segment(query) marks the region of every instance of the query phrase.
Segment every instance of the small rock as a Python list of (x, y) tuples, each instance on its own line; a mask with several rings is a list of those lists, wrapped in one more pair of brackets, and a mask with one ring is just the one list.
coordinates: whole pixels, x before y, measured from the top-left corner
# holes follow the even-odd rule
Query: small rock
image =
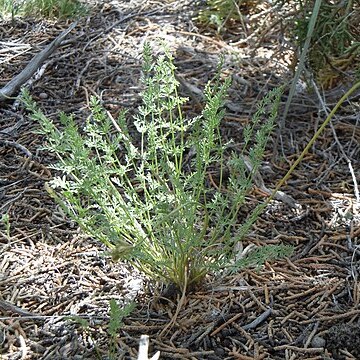
[(217, 347), (216, 349), (215, 347), (214, 353), (218, 356), (224, 356), (225, 354), (225, 350), (219, 347)]
[(325, 347), (326, 343), (326, 340), (323, 338), (319, 336), (314, 336), (314, 337), (311, 342), (311, 346), (315, 348), (321, 348)]
[(48, 94), (43, 92), (39, 94), (39, 98), (43, 99), (47, 99), (48, 98)]

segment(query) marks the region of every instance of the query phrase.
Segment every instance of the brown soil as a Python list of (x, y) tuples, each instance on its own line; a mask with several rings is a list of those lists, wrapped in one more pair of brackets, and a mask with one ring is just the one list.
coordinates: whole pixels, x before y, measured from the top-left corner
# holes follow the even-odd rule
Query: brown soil
[[(137, 305), (125, 321), (114, 343), (116, 359), (136, 359), (141, 334), (150, 335), (150, 355), (160, 350), (160, 359), (359, 359), (360, 289), (358, 278), (360, 267), (359, 239), (360, 233), (359, 203), (356, 203), (354, 179), (360, 180), (360, 146), (359, 105), (354, 98), (343, 106), (332, 123), (319, 138), (282, 190), (297, 206), (292, 208), (289, 203), (275, 201), (259, 219), (243, 243), (243, 247), (282, 243), (294, 246), (294, 254), (289, 258), (266, 262), (260, 269), (248, 268), (235, 274), (209, 276), (204, 286), (186, 297), (176, 319), (177, 300), (160, 301), (161, 288), (121, 263), (114, 263), (105, 254), (105, 248), (82, 234), (47, 194), (43, 186), (55, 173), (49, 167), (55, 160), (52, 154), (39, 150), (46, 140), (36, 133), (37, 126), (17, 101), (10, 101), (0, 107), (0, 214), (9, 214), (10, 232), (3, 225), (0, 230), (0, 359), (108, 359), (111, 340), (108, 334), (110, 298), (121, 304), (134, 300)], [(241, 143), (242, 126), (250, 119), (257, 102), (271, 89), (293, 79), (287, 62), (292, 49), (280, 37), (283, 14), (264, 5), (248, 17), (247, 31), (235, 23), (223, 37), (193, 20), (199, 6), (189, 1), (116, 1), (102, 2), (89, 17), (81, 21), (27, 86), (41, 109), (52, 119), (56, 120), (60, 111), (73, 113), (80, 125), (88, 115), (89, 96), (96, 94), (114, 117), (125, 107), (132, 114), (139, 104), (141, 58), (144, 41), (152, 41), (155, 52), (159, 50), (156, 39), (165, 39), (173, 53), (183, 95), (190, 98), (187, 108), (188, 116), (199, 114), (202, 105), (201, 90), (215, 72), (220, 53), (224, 54), (224, 73), (233, 78), (222, 128), (223, 137)], [(266, 187), (272, 190), (298, 156), (326, 116), (316, 96), (305, 91), (296, 95), (281, 133), (281, 141), (271, 140), (261, 172)], [(0, 21), (0, 88), (25, 67), (32, 57), (59, 34), (70, 23), (17, 19)], [(266, 196), (257, 183), (249, 197), (244, 214)], [(343, 90), (339, 87), (324, 94), (324, 101), (331, 108)], [(68, 317), (87, 320), (87, 327)], [(281, 115), (287, 98), (284, 94), (280, 110)], [(254, 31), (261, 25), (264, 31)]]

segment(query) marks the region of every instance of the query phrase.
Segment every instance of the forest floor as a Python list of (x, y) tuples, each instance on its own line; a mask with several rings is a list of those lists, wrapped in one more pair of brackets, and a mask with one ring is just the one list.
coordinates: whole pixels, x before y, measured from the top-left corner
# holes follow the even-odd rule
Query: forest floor
[[(176, 318), (177, 300), (161, 301), (161, 285), (152, 283), (131, 269), (106, 257), (104, 247), (80, 233), (75, 223), (68, 220), (43, 187), (55, 174), (49, 167), (56, 159), (50, 154), (40, 150), (46, 140), (36, 132), (37, 127), (17, 100), (2, 104), (0, 111), (0, 214), (9, 214), (9, 228), (2, 224), (0, 232), (0, 359), (136, 359), (140, 335), (150, 335), (150, 354), (161, 351), (160, 359), (287, 359), (360, 359), (360, 286), (358, 279), (360, 268), (360, 216), (350, 164), (355, 178), (360, 180), (360, 145), (359, 104), (355, 99), (346, 103), (318, 139), (282, 190), (294, 203), (274, 202), (261, 216), (243, 242), (243, 248), (282, 243), (295, 246), (290, 258), (269, 261), (259, 268), (247, 268), (236, 274), (224, 276), (217, 274), (208, 277), (202, 288), (188, 295)], [(243, 125), (247, 123), (256, 109), (256, 103), (271, 89), (291, 81), (293, 74), (290, 68), (292, 50), (281, 34), (281, 13), (279, 9), (258, 8), (244, 27), (238, 24), (223, 36), (199, 24), (194, 18), (199, 7), (190, 1), (159, 2), (159, 0), (102, 2), (90, 16), (81, 20), (28, 85), (30, 93), (47, 116), (56, 122), (60, 111), (73, 114), (80, 125), (89, 114), (89, 97), (95, 94), (114, 117), (125, 107), (132, 115), (139, 104), (141, 60), (144, 41), (151, 42), (156, 53), (161, 48), (156, 39), (163, 39), (173, 53), (182, 95), (190, 98), (185, 111), (190, 115), (199, 115), (202, 107), (202, 89), (215, 73), (220, 54), (224, 54), (223, 74), (232, 78), (222, 129), (222, 135), (240, 145)], [(267, 188), (273, 189), (299, 155), (326, 116), (319, 99), (304, 88), (293, 99), (279, 142), (275, 135), (270, 141), (260, 174)], [(0, 21), (0, 88), (24, 68), (34, 55), (69, 26), (69, 22), (38, 21), (18, 18)], [(108, 332), (110, 299), (122, 304), (134, 301), (137, 305), (125, 319), (117, 338), (112, 340)], [(244, 215), (267, 196), (256, 183), (243, 210)], [(346, 86), (340, 84), (336, 89), (321, 93), (323, 101), (331, 110)], [(287, 97), (285, 92), (280, 105), (280, 120)], [(115, 349), (115, 357), (108, 352)]]

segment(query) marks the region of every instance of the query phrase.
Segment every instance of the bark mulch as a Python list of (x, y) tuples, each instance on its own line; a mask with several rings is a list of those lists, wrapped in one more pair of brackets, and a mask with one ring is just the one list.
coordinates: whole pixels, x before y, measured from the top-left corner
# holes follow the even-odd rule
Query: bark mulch
[[(116, 359), (136, 359), (141, 334), (150, 335), (149, 355), (161, 350), (160, 359), (308, 359), (360, 359), (360, 299), (359, 204), (356, 198), (356, 182), (360, 177), (360, 147), (359, 104), (356, 97), (345, 105), (314, 145), (282, 190), (289, 201), (275, 200), (261, 216), (242, 244), (242, 251), (247, 252), (265, 244), (286, 244), (294, 246), (294, 253), (288, 258), (268, 261), (259, 268), (251, 266), (233, 274), (216, 274), (208, 277), (202, 288), (186, 296), (178, 310), (178, 299), (163, 298), (161, 285), (155, 284), (124, 264), (111, 262), (103, 246), (83, 235), (46, 193), (43, 185), (55, 175), (49, 167), (55, 160), (51, 154), (39, 150), (46, 140), (36, 133), (36, 126), (16, 99), (1, 105), (0, 112), (0, 214), (9, 214), (9, 228), (2, 224), (0, 231), (0, 359), (108, 359), (112, 348)], [(256, 104), (268, 91), (292, 78), (288, 65), (291, 49), (280, 35), (285, 16), (279, 8), (262, 5), (247, 14), (248, 24), (231, 26), (226, 36), (217, 35), (215, 30), (201, 25), (195, 19), (196, 11), (203, 5), (185, 1), (162, 2), (149, 0), (125, 2), (117, 1), (101, 2), (87, 18), (83, 19), (27, 85), (36, 102), (50, 118), (56, 120), (60, 111), (73, 113), (80, 125), (89, 114), (89, 97), (95, 94), (114, 117), (125, 107), (132, 115), (139, 104), (142, 47), (149, 40), (157, 53), (161, 48), (156, 39), (165, 40), (173, 53), (182, 94), (190, 99), (186, 109), (190, 116), (200, 113), (203, 101), (202, 89), (215, 72), (220, 53), (224, 54), (224, 74), (233, 77), (222, 130), (224, 138), (233, 140), (236, 147), (241, 141), (242, 128), (256, 108)], [(293, 101), (280, 139), (270, 141), (260, 176), (243, 211), (243, 216), (267, 196), (265, 188), (273, 188), (302, 150), (327, 114), (316, 96), (300, 90)], [(25, 67), (31, 58), (68, 26), (69, 22), (19, 19), (0, 21), (0, 88)], [(109, 334), (109, 302), (112, 298), (122, 305), (134, 301), (137, 305), (125, 319), (115, 340)], [(344, 89), (340, 87), (322, 94), (325, 104), (331, 107)], [(286, 99), (285, 93), (280, 110), (284, 110)]]

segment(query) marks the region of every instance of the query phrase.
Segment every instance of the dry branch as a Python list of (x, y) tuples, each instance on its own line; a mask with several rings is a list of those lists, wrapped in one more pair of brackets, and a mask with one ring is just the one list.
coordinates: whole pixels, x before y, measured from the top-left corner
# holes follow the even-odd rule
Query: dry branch
[(47, 46), (40, 52), (34, 56), (24, 69), (4, 86), (0, 91), (0, 103), (5, 101), (15, 94), (26, 81), (30, 79), (43, 62), (52, 54), (61, 43), (68, 34), (74, 29), (78, 22), (73, 22), (67, 29), (62, 32)]

